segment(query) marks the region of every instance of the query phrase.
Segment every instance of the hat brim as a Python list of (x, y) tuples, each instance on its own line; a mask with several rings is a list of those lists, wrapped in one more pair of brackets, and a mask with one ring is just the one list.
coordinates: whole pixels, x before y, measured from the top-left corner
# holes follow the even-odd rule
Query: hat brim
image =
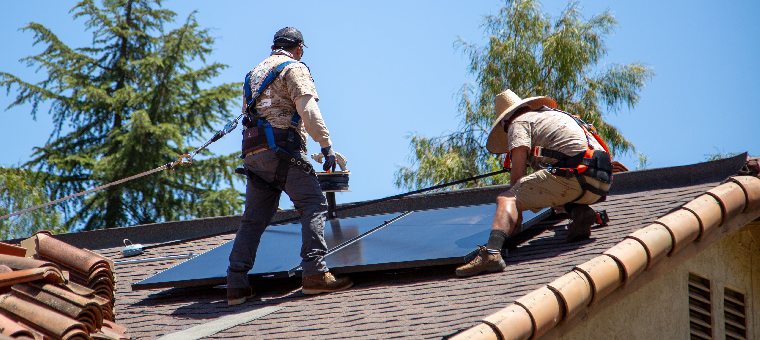
[(502, 121), (509, 120), (518, 109), (524, 107), (530, 107), (530, 110), (534, 110), (544, 106), (546, 106), (557, 109), (557, 104), (553, 99), (544, 96), (532, 97), (524, 99), (514, 104), (501, 113), (494, 123), (491, 129), (487, 140), (486, 147), (489, 152), (496, 154), (501, 154), (509, 152), (508, 135), (505, 131), (501, 123)]

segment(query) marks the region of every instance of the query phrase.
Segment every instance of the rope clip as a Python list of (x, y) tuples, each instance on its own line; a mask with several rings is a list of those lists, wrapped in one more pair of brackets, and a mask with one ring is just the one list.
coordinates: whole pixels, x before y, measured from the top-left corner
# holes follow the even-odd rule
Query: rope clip
[(174, 172), (174, 167), (178, 164), (187, 165), (191, 165), (193, 162), (193, 157), (188, 154), (184, 154), (179, 157), (176, 161), (170, 164), (170, 173), (173, 174)]

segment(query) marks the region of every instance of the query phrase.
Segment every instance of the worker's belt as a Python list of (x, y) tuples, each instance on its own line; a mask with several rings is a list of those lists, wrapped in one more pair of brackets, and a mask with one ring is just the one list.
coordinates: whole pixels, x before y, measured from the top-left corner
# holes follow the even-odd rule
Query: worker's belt
[[(540, 147), (535, 147), (530, 150), (533, 155), (553, 158), (559, 160), (547, 169), (552, 175), (560, 177), (571, 178), (575, 177), (581, 186), (582, 192), (573, 202), (583, 197), (587, 191), (600, 196), (600, 202), (605, 199), (608, 192), (593, 186), (586, 181), (585, 177), (593, 178), (603, 183), (610, 184), (612, 179), (612, 166), (610, 156), (606, 152), (599, 150), (594, 150), (591, 158), (585, 158), (585, 151), (573, 156), (568, 156), (560, 152)], [(579, 168), (582, 165), (586, 167), (582, 172)]]
[[(250, 152), (256, 151), (264, 147), (268, 147), (268, 142), (264, 126), (254, 126), (243, 131), (242, 149), (243, 154), (247, 156)], [(274, 128), (273, 126), (272, 130), (274, 138), (275, 144), (286, 149), (288, 148), (288, 139), (289, 129)], [(294, 149), (301, 150), (301, 141), (300, 136), (295, 139), (296, 145), (292, 145)]]
[(266, 146), (259, 148), (245, 154), (244, 153), (244, 157), (247, 157), (258, 153), (262, 151), (269, 150), (271, 150), (272, 149), (267, 146)]
[(274, 187), (280, 190), (284, 190), (289, 168), (291, 165), (308, 174), (315, 175), (313, 168), (309, 162), (302, 155), (303, 146), (300, 136), (296, 130), (300, 116), (295, 112), (291, 122), (291, 128), (287, 129), (283, 129), (272, 127), (271, 124), (261, 117), (254, 120), (249, 120), (245, 125), (249, 128), (243, 131), (242, 153), (241, 158), (266, 150), (273, 150), (276, 156), (279, 160), (275, 173), (274, 181), (268, 185)]

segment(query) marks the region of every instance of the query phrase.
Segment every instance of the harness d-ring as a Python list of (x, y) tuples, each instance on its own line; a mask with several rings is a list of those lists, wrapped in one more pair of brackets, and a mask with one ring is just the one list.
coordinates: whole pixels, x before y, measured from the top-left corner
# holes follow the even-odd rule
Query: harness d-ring
[(171, 168), (174, 168), (176, 165), (181, 163), (183, 165), (191, 165), (193, 162), (193, 158), (188, 154), (183, 154), (185, 155), (181, 155), (176, 161), (171, 164)]

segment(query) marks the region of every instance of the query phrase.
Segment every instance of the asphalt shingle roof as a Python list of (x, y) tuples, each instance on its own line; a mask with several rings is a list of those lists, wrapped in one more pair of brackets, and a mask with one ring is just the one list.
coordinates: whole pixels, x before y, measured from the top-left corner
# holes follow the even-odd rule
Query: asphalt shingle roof
[[(590, 240), (569, 244), (564, 241), (569, 220), (562, 218), (541, 222), (539, 226), (508, 241), (509, 256), (505, 259), (508, 266), (505, 272), (466, 278), (455, 278), (453, 266), (445, 266), (355, 274), (351, 275), (356, 284), (351, 290), (324, 295), (309, 296), (299, 293), (300, 279), (267, 280), (255, 282), (258, 295), (252, 300), (237, 306), (227, 306), (225, 290), (208, 286), (131, 291), (130, 285), (175, 265), (173, 261), (120, 265), (116, 266), (116, 321), (127, 327), (131, 336), (136, 339), (151, 339), (229, 315), (267, 306), (279, 306), (281, 310), (220, 332), (207, 338), (216, 339), (240, 337), (262, 339), (291, 339), (295, 338), (354, 339), (440, 338), (472, 325), (484, 317), (497, 311), (522, 296), (568, 272), (575, 266), (601, 254), (628, 235), (717, 185), (726, 174), (705, 174), (703, 168), (716, 165), (706, 164), (689, 171), (695, 175), (687, 179), (662, 181), (662, 177), (672, 177), (678, 169), (667, 171), (663, 169), (632, 175), (625, 185), (620, 185), (607, 200), (594, 206), (595, 210), (607, 210), (611, 220), (608, 226), (594, 229)], [(221, 235), (170, 246), (151, 249), (150, 257), (202, 253), (232, 239), (235, 235)], [(122, 246), (97, 250), (105, 257), (118, 260)], [(716, 166), (731, 175), (735, 165)], [(457, 199), (454, 192), (449, 198)]]

